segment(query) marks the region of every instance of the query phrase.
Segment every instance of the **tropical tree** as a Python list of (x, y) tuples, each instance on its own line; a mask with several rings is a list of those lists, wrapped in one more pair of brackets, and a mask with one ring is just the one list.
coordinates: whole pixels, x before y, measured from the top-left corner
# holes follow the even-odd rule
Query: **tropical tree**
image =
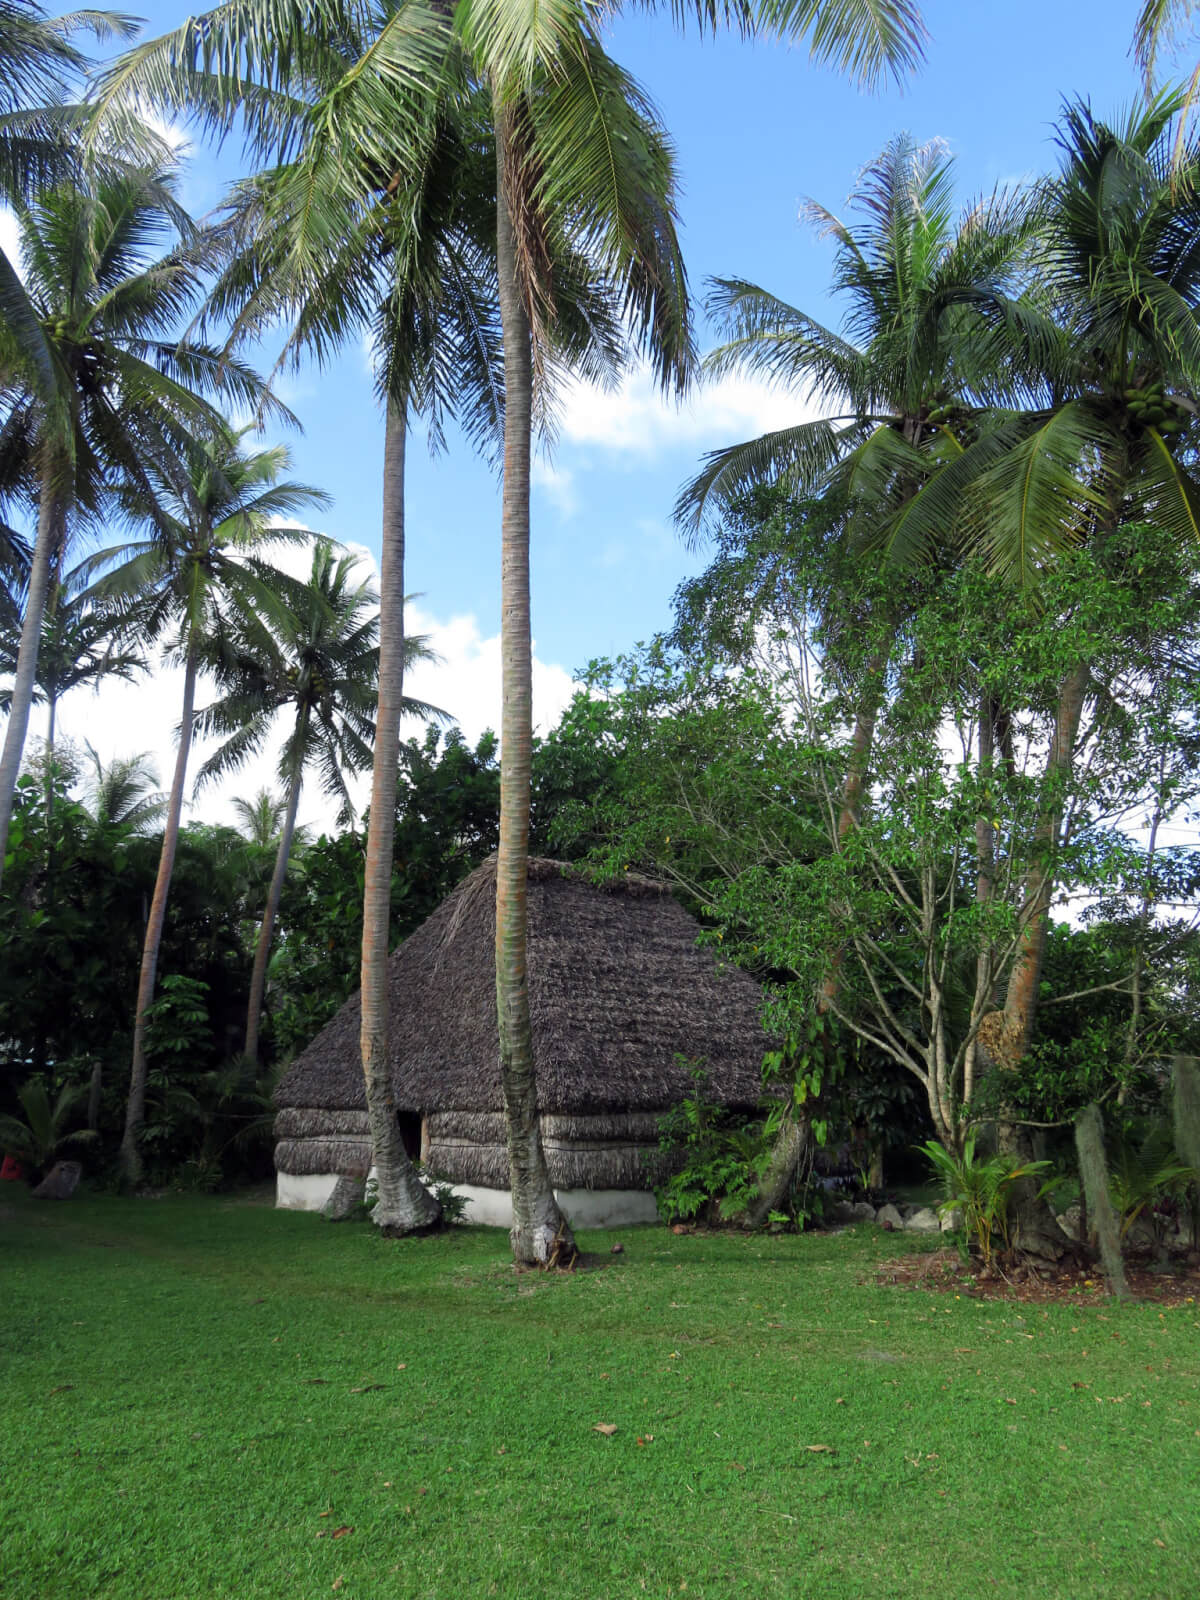
[[(308, 583), (278, 582), (279, 605), (266, 615), (257, 607), (238, 616), (239, 636), (232, 689), (197, 717), (200, 730), (227, 736), (199, 770), (197, 784), (229, 771), (262, 748), (280, 710), (291, 710), (291, 724), (279, 758), (278, 773), (284, 792), (274, 870), (259, 931), (248, 1006), (244, 1055), (257, 1062), (260, 1020), (272, 937), (288, 865), (305, 774), (316, 768), (325, 794), (340, 800), (340, 822), (351, 820), (355, 807), (348, 778), (372, 766), (378, 678), (378, 599), (369, 582), (356, 580), (357, 559), (323, 540), (315, 544)], [(407, 662), (431, 657), (423, 639), (407, 639)], [(407, 700), (403, 708), (409, 715), (442, 715), (422, 702)]]
[[(812, 201), (807, 214), (836, 244), (834, 287), (848, 305), (840, 332), (740, 278), (716, 281), (709, 305), (729, 336), (705, 361), (709, 373), (750, 372), (795, 392), (801, 404), (817, 399), (834, 412), (710, 453), (702, 470), (680, 494), (676, 515), (687, 531), (698, 535), (705, 517), (734, 510), (765, 483), (799, 499), (816, 495), (841, 511), (829, 534), (847, 547), (902, 545), (919, 492), (985, 423), (993, 405), (1020, 392), (1023, 376), (1014, 356), (1013, 329), (1041, 325), (1022, 301), (1037, 213), (1022, 195), (1000, 195), (955, 217), (952, 162), (939, 142), (917, 145), (902, 135), (868, 168), (851, 203), (865, 221), (849, 225)], [(850, 675), (856, 688), (848, 753), (839, 788), (827, 796), (831, 844), (840, 851), (856, 822), (865, 789), (885, 680), (905, 614), (906, 586), (894, 579), (859, 577), (859, 619), (847, 632), (863, 649), (862, 670)], [(805, 1140), (804, 1117), (787, 1115), (753, 1215), (765, 1218), (789, 1183)], [(840, 983), (841, 952), (833, 948), (815, 998), (819, 1013), (831, 1009)], [(850, 576), (844, 562), (832, 564), (842, 583)], [(808, 602), (823, 605), (817, 589)]]
[(191, 440), (182, 459), (185, 477), (156, 468), (143, 486), (128, 485), (121, 498), (126, 515), (153, 520), (149, 536), (97, 558), (110, 567), (94, 587), (107, 601), (124, 606), (149, 641), (167, 635), (169, 655), (184, 667), (178, 753), (168, 800), (158, 872), (146, 927), (136, 1003), (130, 1088), (121, 1153), (122, 1170), (131, 1182), (141, 1177), (138, 1137), (144, 1117), (146, 1073), (145, 1012), (153, 999), (159, 951), (178, 839), (188, 761), (196, 722), (195, 697), (198, 677), (204, 668), (229, 673), (235, 660), (238, 619), (254, 606), (270, 612), (281, 576), (263, 559), (262, 549), (271, 542), (304, 538), (308, 530), (277, 527), (276, 520), (328, 502), (322, 491), (282, 478), (291, 461), (283, 445), (255, 452), (243, 449), (242, 435), (226, 432), (221, 436)]
[(235, 797), (230, 803), (238, 819), (239, 831), (256, 847), (266, 849), (278, 842), (287, 808), (287, 798), (263, 786), (251, 798)]
[(139, 835), (151, 834), (161, 823), (167, 806), (167, 798), (159, 789), (159, 777), (151, 755), (147, 752), (115, 757), (106, 763), (91, 744), (85, 741), (85, 748), (92, 770), (85, 792), (86, 804), (98, 827)]
[[(26, 276), (13, 287), (0, 328), (0, 380), (4, 393), (0, 441), (0, 484), (23, 484), (36, 507), (37, 533), (31, 560), (7, 729), (0, 764), (0, 872), (36, 679), (43, 620), (55, 562), (60, 562), (71, 531), (97, 517), (116, 481), (137, 486), (149, 506), (152, 475), (170, 478), (188, 428), (220, 427), (218, 413), (196, 393), (196, 385), (258, 405), (265, 401), (262, 387), (239, 361), (220, 363), (214, 350), (178, 339), (178, 322), (199, 288), (206, 247), (175, 199), (172, 171), (127, 169), (115, 175), (81, 176), (28, 201), (14, 198)], [(156, 255), (158, 247), (183, 233), (189, 241)]]
[[(48, 764), (53, 762), (56, 744), (58, 704), (68, 691), (90, 685), (97, 690), (105, 679), (115, 677), (130, 682), (144, 667), (143, 657), (125, 640), (123, 619), (96, 604), (95, 598), (88, 593), (90, 569), (84, 564), (51, 579), (38, 654), (34, 699), (47, 705), (46, 743)], [(20, 621), (15, 627), (0, 625), (0, 674), (15, 674)], [(0, 613), (19, 619), (21, 606), (19, 597), (6, 596), (0, 607)], [(0, 689), (0, 706), (9, 703), (10, 691)]]
[[(549, 1187), (537, 1133), (536, 1096), (524, 985), (524, 879), (529, 795), (528, 462), (534, 374), (548, 371), (549, 332), (560, 313), (549, 281), (554, 242), (570, 236), (624, 300), (640, 340), (664, 353), (663, 376), (686, 365), (683, 277), (673, 237), (666, 146), (633, 87), (599, 50), (589, 9), (575, 0), (561, 0), (531, 16), (515, 6), (427, 13), (417, 7), (389, 9), (378, 39), (340, 85), (337, 103), (324, 108), (323, 123), (352, 136), (357, 152), (403, 198), (409, 168), (395, 163), (398, 138), (411, 128), (417, 151), (430, 125), (425, 108), (463, 72), (490, 93), (496, 131), (500, 302), (505, 348), (505, 529), (506, 706), (512, 711), (503, 746), (512, 765), (497, 881), (497, 986), (518, 1256), (544, 1259), (555, 1239), (568, 1240)], [(327, 56), (326, 20), (339, 8), (319, 6), (306, 36), (282, 38), (251, 4), (222, 9), (234, 25), (212, 46), (204, 27), (192, 24), (187, 43), (193, 56), (211, 68), (202, 111), (212, 126), (228, 127), (230, 99), (241, 104), (245, 73), (262, 72), (268, 94), (255, 93), (250, 114), (255, 128), (281, 136), (280, 95)], [(797, 7), (762, 7), (767, 22), (785, 31), (812, 30), (814, 51), (870, 77), (918, 58), (922, 31), (910, 3), (827, 5), (816, 2)], [(115, 84), (174, 94), (179, 84), (168, 56), (142, 56)], [(748, 29), (761, 13), (739, 4), (732, 19)], [(703, 6), (700, 21), (714, 25), (716, 15)], [(615, 128), (605, 123), (621, 107)]]

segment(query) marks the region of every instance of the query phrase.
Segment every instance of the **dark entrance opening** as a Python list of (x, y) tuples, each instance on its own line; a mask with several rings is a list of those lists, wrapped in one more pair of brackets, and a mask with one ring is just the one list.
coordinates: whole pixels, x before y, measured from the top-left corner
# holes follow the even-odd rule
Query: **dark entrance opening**
[(398, 1111), (397, 1116), (403, 1145), (408, 1158), (414, 1162), (419, 1161), (421, 1154), (421, 1140), (422, 1118), (420, 1113)]

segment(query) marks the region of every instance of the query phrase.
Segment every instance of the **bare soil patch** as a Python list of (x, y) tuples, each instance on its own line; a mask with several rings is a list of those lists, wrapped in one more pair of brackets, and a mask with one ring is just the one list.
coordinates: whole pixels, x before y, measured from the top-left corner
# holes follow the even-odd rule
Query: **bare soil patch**
[[(1058, 1268), (1006, 1262), (996, 1264), (988, 1273), (975, 1262), (966, 1267), (955, 1250), (943, 1249), (931, 1254), (907, 1255), (878, 1263), (876, 1280), (888, 1286), (953, 1294), (972, 1298), (1040, 1303), (1084, 1304), (1108, 1299), (1107, 1282), (1099, 1267), (1081, 1270), (1068, 1265)], [(1171, 1307), (1200, 1304), (1200, 1270), (1177, 1260), (1164, 1270), (1147, 1259), (1126, 1260), (1126, 1278), (1132, 1298)]]

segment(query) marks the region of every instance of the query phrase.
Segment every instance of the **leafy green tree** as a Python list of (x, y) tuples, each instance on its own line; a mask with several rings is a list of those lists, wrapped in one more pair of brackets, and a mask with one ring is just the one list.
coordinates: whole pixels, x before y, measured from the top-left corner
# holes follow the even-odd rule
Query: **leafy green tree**
[(45, 1085), (40, 1079), (34, 1079), (24, 1085), (17, 1094), (24, 1118), (0, 1114), (0, 1148), (40, 1171), (48, 1169), (67, 1147), (96, 1139), (94, 1131), (86, 1129), (68, 1131), (69, 1125), (86, 1093), (77, 1085), (63, 1084), (52, 1102)]
[(127, 833), (144, 834), (154, 831), (161, 822), (167, 807), (167, 797), (158, 790), (159, 778), (151, 756), (145, 752), (123, 757), (115, 757), (106, 764), (92, 746), (84, 741), (92, 771), (86, 794), (86, 804), (99, 828), (112, 827)]
[[(0, 772), (0, 871), (36, 678), (43, 621), (54, 563), (61, 560), (72, 526), (97, 516), (115, 479), (127, 480), (152, 507), (151, 474), (169, 477), (184, 443), (185, 428), (221, 426), (219, 417), (195, 389), (195, 385), (259, 404), (262, 388), (239, 362), (221, 363), (213, 350), (178, 339), (178, 322), (197, 294), (205, 249), (174, 197), (174, 174), (166, 170), (127, 170), (116, 175), (79, 179), (40, 194), (33, 202), (13, 197), (26, 270), (19, 306), (8, 305), (0, 327), (0, 366), (5, 388), (0, 483), (26, 485), (37, 506), (37, 523)], [(188, 235), (188, 248), (157, 249), (180, 233)]]
[[(38, 653), (34, 700), (44, 702), (48, 708), (46, 740), (49, 760), (53, 761), (56, 739), (58, 706), (66, 692), (90, 685), (97, 690), (106, 678), (116, 677), (129, 682), (145, 667), (144, 659), (125, 640), (123, 618), (97, 605), (94, 597), (87, 593), (91, 568), (85, 565), (51, 578)], [(19, 632), (19, 626), (0, 630), (0, 674), (16, 674)], [(19, 600), (15, 599), (2, 609), (15, 621), (20, 612)], [(7, 705), (10, 692), (0, 690), (0, 705)]]
[(147, 921), (135, 1014), (131, 1081), (122, 1151), (122, 1167), (130, 1182), (140, 1178), (138, 1135), (143, 1120), (146, 1073), (144, 1014), (153, 997), (159, 950), (178, 839), (187, 767), (195, 724), (195, 692), (201, 667), (230, 670), (236, 649), (238, 620), (254, 608), (272, 612), (280, 576), (263, 560), (262, 548), (274, 541), (304, 537), (304, 530), (280, 529), (273, 520), (327, 501), (319, 490), (281, 478), (290, 463), (284, 446), (247, 453), (239, 436), (228, 433), (210, 440), (191, 440), (182, 459), (186, 477), (181, 483), (173, 472), (154, 481), (147, 497), (131, 486), (123, 496), (128, 514), (153, 518), (151, 537), (104, 555), (113, 566), (97, 585), (104, 597), (129, 606), (148, 640), (168, 634), (170, 652), (183, 664), (184, 678), (178, 754), (169, 795), (157, 879)]
[[(293, 719), (280, 755), (279, 772), (286, 796), (273, 872), (257, 942), (243, 1054), (257, 1063), (259, 1027), (273, 930), (286, 875), (305, 773), (317, 769), (325, 793), (340, 799), (342, 821), (354, 815), (349, 777), (371, 766), (378, 678), (378, 600), (369, 583), (355, 581), (356, 557), (336, 554), (329, 541), (315, 544), (308, 582), (279, 582), (279, 607), (271, 614), (240, 608), (234, 682), (223, 698), (200, 714), (200, 727), (226, 737), (200, 770), (198, 783), (231, 769), (262, 747), (280, 710), (290, 710)], [(405, 650), (410, 662), (430, 655), (421, 638), (409, 637)], [(439, 715), (425, 703), (406, 699), (404, 709), (410, 715)]]
[[(586, 6), (562, 0), (531, 17), (516, 7), (461, 10), (452, 33), (443, 14), (392, 13), (362, 65), (349, 74), (324, 121), (352, 130), (360, 158), (392, 173), (398, 128), (423, 132), (412, 86), (423, 81), (436, 94), (465, 67), (490, 92), (496, 132), (499, 290), (505, 366), (504, 586), (506, 686), (505, 777), (497, 888), (497, 995), (514, 1198), (514, 1247), (519, 1257), (544, 1260), (553, 1240), (569, 1238), (550, 1191), (538, 1138), (527, 1004), (523, 985), (525, 853), (529, 811), (528, 464), (534, 369), (544, 371), (557, 309), (549, 271), (557, 240), (572, 235), (618, 297), (665, 380), (685, 369), (689, 352), (682, 267), (673, 237), (669, 160), (665, 143), (627, 79), (602, 55)], [(908, 64), (920, 51), (920, 28), (911, 5), (898, 4), (763, 8), (770, 22), (789, 31), (812, 27), (814, 50), (870, 76), (881, 68)], [(247, 42), (250, 71), (263, 67), (272, 86), (288, 87), (297, 68), (318, 57), (329, 9), (321, 9), (305, 39), (272, 37), (254, 6), (232, 13)], [(169, 59), (158, 58), (139, 77), (143, 89), (175, 91)], [(242, 49), (230, 57), (210, 56), (225, 82), (241, 76)], [(205, 111), (219, 122), (229, 116), (218, 83)], [(735, 19), (748, 28), (757, 14), (740, 5)], [(702, 8), (701, 23), (715, 23), (716, 15)], [(205, 52), (200, 29), (192, 39)]]

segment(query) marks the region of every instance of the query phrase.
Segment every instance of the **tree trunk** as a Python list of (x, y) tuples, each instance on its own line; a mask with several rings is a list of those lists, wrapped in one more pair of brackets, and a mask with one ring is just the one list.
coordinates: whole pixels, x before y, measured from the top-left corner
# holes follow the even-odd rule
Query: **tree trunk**
[(136, 1004), (130, 1084), (124, 1132), (119, 1154), (121, 1174), (129, 1185), (140, 1181), (143, 1169), (138, 1141), (144, 1121), (147, 1066), (145, 1051), (146, 1012), (154, 997), (157, 965), (180, 826), (186, 774), (193, 729), (198, 650), (193, 640), (187, 650), (179, 746), (164, 824), (163, 838), (155, 886), (147, 919)]
[(1109, 1189), (1109, 1172), (1105, 1153), (1102, 1117), (1098, 1105), (1093, 1102), (1086, 1106), (1076, 1119), (1075, 1136), (1081, 1181), (1091, 1225), (1095, 1232), (1103, 1266), (1112, 1296), (1123, 1299), (1128, 1296), (1116, 1216), (1113, 1210)]
[[(1024, 930), (1009, 976), (1003, 1009), (984, 1018), (979, 1035), (980, 1050), (991, 1067), (1004, 1071), (1017, 1071), (1027, 1053), (1035, 1025), (1041, 973), (1050, 926), (1050, 911), (1056, 877), (1055, 854), (1060, 844), (1065, 786), (1071, 775), (1075, 744), (1090, 678), (1088, 663), (1081, 662), (1069, 672), (1061, 685), (1055, 723), (1044, 774), (1042, 811), (1034, 834), (1031, 862), (1022, 891)], [(1045, 1199), (1037, 1199), (1038, 1182), (1028, 1177), (1015, 1185), (1012, 1196), (1013, 1244), (1025, 1253), (1058, 1259), (1070, 1249)], [(998, 1149), (1022, 1162), (1033, 1158), (1028, 1130), (1001, 1117), (997, 1126)]]
[(361, 988), (360, 1047), (378, 1193), (371, 1221), (390, 1237), (434, 1226), (440, 1219), (440, 1206), (423, 1186), (404, 1149), (394, 1103), (389, 1055), (389, 1011), (388, 960), (398, 752), (404, 676), (404, 572), (405, 538), (404, 507), (406, 405), (390, 399), (387, 404), (384, 464), (380, 599), (380, 656), (376, 732), (365, 866)]
[(265, 990), (267, 968), (274, 927), (282, 895), (295, 827), (302, 782), (302, 771), (298, 767), (290, 780), (286, 812), (255, 953), (248, 1006), (244, 1053), (257, 1067), (260, 1022)]
[(65, 530), (65, 503), (59, 490), (54, 487), (51, 467), (43, 470), (37, 531), (3, 751), (0, 757), (0, 882), (2, 878), (16, 790), (35, 686), (42, 626), (50, 586), (52, 563), (61, 547)]
[(495, 956), (498, 1031), (513, 1214), (511, 1245), (517, 1263), (542, 1264), (572, 1258), (575, 1250), (572, 1234), (554, 1198), (540, 1138), (527, 979), (527, 862), (531, 785), (532, 693), (529, 564), (530, 519), (529, 514), (532, 393), (531, 333), (518, 281), (506, 172), (510, 127), (497, 92), (494, 98), (497, 138), (498, 278), (505, 367), (504, 463), (502, 511), (502, 683), (500, 823), (497, 863)]
[[(892, 632), (870, 662), (868, 685), (855, 716), (850, 752), (839, 798), (834, 837), (835, 848), (839, 850), (856, 822), (865, 787), (887, 663), (893, 637)], [(742, 1216), (744, 1226), (761, 1227), (772, 1211), (782, 1210), (811, 1142), (811, 1101), (808, 1116), (797, 1116), (794, 1105), (788, 1108), (779, 1126), (774, 1147), (754, 1198)], [(817, 997), (817, 1014), (827, 1015), (840, 991), (844, 946), (831, 950)]]

